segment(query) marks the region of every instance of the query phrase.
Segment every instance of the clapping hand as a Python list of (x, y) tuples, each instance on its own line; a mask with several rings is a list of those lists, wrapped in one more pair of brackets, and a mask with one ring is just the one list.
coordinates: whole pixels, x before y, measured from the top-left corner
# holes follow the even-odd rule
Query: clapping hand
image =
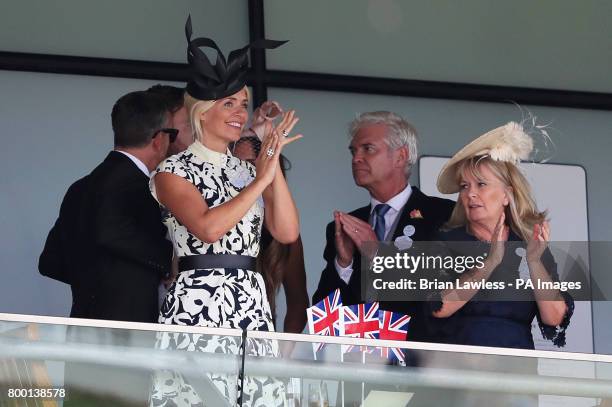
[(532, 238), (528, 241), (527, 250), (527, 259), (528, 263), (532, 263), (539, 262), (543, 253), (547, 246), (550, 239), (550, 227), (548, 222), (545, 221), (540, 224), (535, 224), (533, 230)]
[(336, 249), (340, 265), (345, 266), (349, 264), (353, 256), (355, 246), (365, 257), (371, 257), (372, 253), (364, 253), (366, 247), (363, 243), (370, 242), (375, 242), (378, 240), (371, 226), (366, 222), (358, 218), (342, 212), (336, 211), (334, 214), (336, 229)]
[(295, 111), (291, 110), (283, 114), (283, 117), (277, 126), (273, 126), (272, 122), (266, 122), (265, 129), (265, 133), (260, 152), (255, 162), (257, 178), (263, 180), (267, 186), (274, 180), (279, 163), (279, 158), (284, 146), (304, 137), (300, 134), (289, 138), (289, 133), (300, 119), (295, 116)]
[(507, 241), (509, 233), (509, 229), (507, 225), (505, 225), (505, 214), (503, 211), (494, 229), (491, 241), (491, 246), (490, 251), (486, 259), (492, 262), (495, 267), (501, 263), (504, 256), (505, 248), (505, 242)]
[(291, 110), (284, 113), (282, 119), (278, 124), (272, 131), (277, 133), (279, 136), (279, 144), (281, 148), (303, 137), (301, 134), (296, 135), (292, 137), (288, 137), (293, 128), (297, 123), (299, 119), (295, 114), (295, 110)]

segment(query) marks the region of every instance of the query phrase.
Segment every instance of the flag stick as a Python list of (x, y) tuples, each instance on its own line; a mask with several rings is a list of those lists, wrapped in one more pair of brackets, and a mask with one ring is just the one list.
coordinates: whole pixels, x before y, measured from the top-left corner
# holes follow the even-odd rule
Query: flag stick
[[(362, 381), (361, 386), (361, 406), (365, 405), (364, 404), (365, 382)], [(362, 362), (365, 366), (365, 353), (367, 352), (362, 352)]]

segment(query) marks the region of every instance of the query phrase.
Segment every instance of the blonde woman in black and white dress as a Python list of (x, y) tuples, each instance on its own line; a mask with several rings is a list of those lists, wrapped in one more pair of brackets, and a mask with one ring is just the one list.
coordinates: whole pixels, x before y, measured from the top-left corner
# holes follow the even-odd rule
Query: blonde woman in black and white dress
[[(227, 65), (214, 67), (216, 71), (227, 68), (226, 75), (210, 75), (209, 71), (201, 69), (202, 64), (210, 64), (196, 43), (199, 39), (191, 41), (191, 26), (188, 20), (189, 60), (193, 68), (193, 79), (188, 83), (185, 99), (196, 141), (185, 151), (167, 159), (159, 165), (152, 179), (151, 188), (163, 211), (163, 220), (171, 235), (179, 262), (179, 273), (167, 293), (161, 308), (159, 322), (165, 324), (233, 328), (274, 331), (271, 311), (262, 274), (255, 273), (255, 258), (259, 251), (260, 234), (263, 222), (277, 241), (290, 244), (299, 237), (298, 211), (280, 169), (279, 156), (284, 147), (302, 136), (289, 136), (298, 119), (293, 111), (287, 112), (276, 127), (267, 127), (262, 149), (254, 165), (234, 157), (227, 148), (230, 143), (238, 140), (248, 117), (249, 93), (244, 83), (244, 72), (248, 66), (246, 59), (247, 48), (231, 54)], [(172, 372), (159, 372), (154, 382), (152, 405), (202, 405), (200, 397), (181, 376)], [(283, 405), (284, 388), (281, 382), (266, 378), (246, 377), (242, 394), (242, 405)], [(160, 346), (164, 348), (193, 349), (209, 352), (239, 353), (239, 342), (213, 340), (201, 336), (175, 334), (162, 336)], [(232, 394), (237, 385), (235, 376), (209, 375), (210, 379), (230, 402), (235, 402)], [(279, 352), (273, 341), (249, 343), (253, 355), (273, 355)], [(281, 43), (267, 42), (264, 47), (275, 47)]]

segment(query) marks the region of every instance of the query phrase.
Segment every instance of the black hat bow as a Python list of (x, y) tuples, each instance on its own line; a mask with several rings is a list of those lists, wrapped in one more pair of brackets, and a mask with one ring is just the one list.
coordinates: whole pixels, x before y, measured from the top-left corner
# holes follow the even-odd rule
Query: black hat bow
[[(288, 42), (263, 39), (257, 40), (239, 49), (230, 52), (227, 60), (217, 45), (212, 39), (203, 37), (192, 39), (192, 31), (191, 16), (186, 20), (185, 31), (188, 44), (187, 56), (190, 67), (190, 79), (186, 88), (187, 93), (198, 100), (215, 100), (229, 96), (237, 92), (245, 86), (248, 67), (248, 52), (251, 48), (260, 49), (274, 49)], [(217, 56), (215, 64), (211, 64), (207, 56), (203, 51), (202, 46), (216, 50)]]

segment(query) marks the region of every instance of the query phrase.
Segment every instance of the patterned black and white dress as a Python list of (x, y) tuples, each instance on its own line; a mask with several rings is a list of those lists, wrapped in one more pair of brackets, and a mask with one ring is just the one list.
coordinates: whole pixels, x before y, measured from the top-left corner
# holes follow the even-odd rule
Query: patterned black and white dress
[[(161, 307), (159, 322), (165, 324), (231, 328), (274, 331), (272, 316), (262, 275), (252, 270), (215, 268), (181, 271), (167, 293)], [(170, 157), (160, 164), (155, 173), (166, 172), (180, 176), (194, 185), (202, 195), (210, 209), (226, 202), (235, 197), (255, 178), (254, 166), (231, 155), (213, 151), (196, 141), (184, 152)], [(168, 211), (162, 207), (163, 221), (167, 227), (178, 256), (206, 254), (231, 254), (257, 257), (259, 250), (259, 244), (264, 213), (263, 202), (261, 197), (240, 221), (218, 241), (211, 244), (202, 241), (192, 234)], [(175, 372), (163, 371), (155, 373), (151, 401), (151, 406), (205, 406), (203, 399), (183, 377)], [(239, 354), (239, 341), (226, 338), (176, 333), (163, 333), (157, 342), (160, 348), (184, 349), (214, 353)], [(284, 385), (279, 380), (246, 376), (244, 381), (243, 406), (275, 406), (284, 404)], [(231, 405), (236, 405), (237, 376), (209, 374), (209, 378)], [(279, 355), (277, 343), (270, 341), (251, 341), (247, 346), (247, 353), (259, 356), (275, 356)], [(156, 196), (153, 182), (151, 182), (152, 194)]]

